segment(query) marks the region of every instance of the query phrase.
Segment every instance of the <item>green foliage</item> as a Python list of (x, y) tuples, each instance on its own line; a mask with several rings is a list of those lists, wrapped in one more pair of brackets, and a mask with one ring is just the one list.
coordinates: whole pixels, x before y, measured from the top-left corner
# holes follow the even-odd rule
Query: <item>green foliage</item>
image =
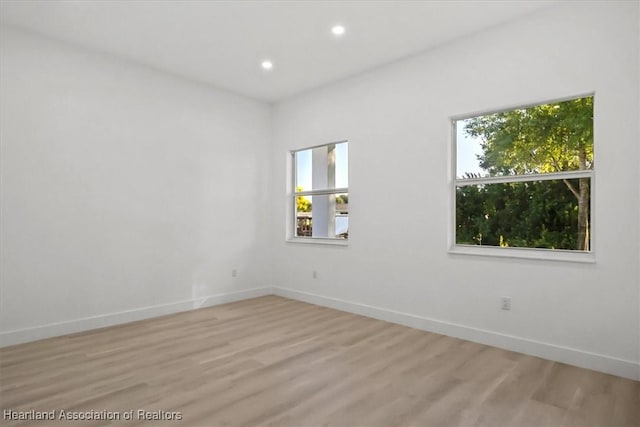
[(577, 241), (577, 218), (578, 212), (576, 199), (563, 182), (553, 180), (518, 183), (508, 183), (458, 187), (456, 195), (456, 241), (460, 244), (485, 245), (507, 247), (529, 247), (555, 249), (577, 249), (579, 245)]
[(479, 158), (481, 167), (487, 170), (491, 176), (516, 174), (556, 172), (574, 170), (593, 169), (593, 96), (574, 100), (497, 113), (470, 119), (465, 122), (465, 132), (474, 137), (481, 137), (483, 154)]
[[(299, 212), (311, 212), (312, 206), (311, 202), (305, 197), (303, 196), (298, 196), (296, 199), (296, 211)], [(303, 190), (299, 185), (296, 189), (296, 192), (299, 192)]]
[[(583, 250), (589, 250), (589, 178), (566, 180), (537, 181), (458, 187), (456, 197), (456, 242), (462, 244)], [(482, 153), (479, 157), (480, 165), (491, 176), (584, 170), (593, 169), (593, 96), (564, 102), (542, 105), (477, 117), (465, 121), (465, 131), (468, 135), (481, 138)], [(478, 177), (466, 172), (465, 178)]]
[(349, 199), (348, 194), (340, 194), (342, 195), (337, 195), (335, 200), (337, 204), (347, 204), (349, 203)]

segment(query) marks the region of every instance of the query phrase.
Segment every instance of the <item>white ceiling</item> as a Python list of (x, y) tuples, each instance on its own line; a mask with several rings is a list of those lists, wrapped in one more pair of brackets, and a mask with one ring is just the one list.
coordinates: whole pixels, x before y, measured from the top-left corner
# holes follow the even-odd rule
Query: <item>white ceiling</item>
[[(143, 64), (261, 100), (273, 102), (399, 59), (452, 40), (516, 18), (552, 4), (554, 0), (365, 1), (261, 1), (149, 0), (124, 1), (112, 0), (0, 0), (0, 18), (6, 23), (100, 51), (125, 57)], [(346, 34), (338, 40), (329, 30), (338, 22), (346, 27)], [(265, 58), (273, 59), (274, 67), (269, 73), (261, 69), (259, 64)]]

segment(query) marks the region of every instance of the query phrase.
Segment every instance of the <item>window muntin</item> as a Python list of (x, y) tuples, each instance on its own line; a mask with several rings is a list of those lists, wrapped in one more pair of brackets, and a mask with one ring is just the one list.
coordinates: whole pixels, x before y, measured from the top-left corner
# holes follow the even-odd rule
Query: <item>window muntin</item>
[(293, 238), (316, 239), (347, 240), (349, 223), (348, 182), (348, 142), (344, 141), (291, 152), (293, 163), (293, 189), (291, 202), (293, 206), (294, 217), (292, 234)]
[(593, 182), (593, 95), (569, 100), (538, 105), (453, 120), (456, 149), (455, 178), (455, 214), (454, 245), (459, 246), (489, 246), (507, 248), (559, 249), (583, 252), (592, 251), (591, 222), (591, 206)]

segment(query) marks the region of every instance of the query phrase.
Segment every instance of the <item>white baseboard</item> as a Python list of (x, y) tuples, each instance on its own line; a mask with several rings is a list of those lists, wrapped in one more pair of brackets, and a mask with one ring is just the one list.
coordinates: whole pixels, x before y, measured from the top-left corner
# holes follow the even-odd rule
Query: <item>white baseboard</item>
[(145, 319), (185, 311), (268, 295), (275, 295), (336, 309), (432, 332), (467, 340), (526, 354), (640, 381), (640, 363), (542, 342), (452, 323), (377, 307), (280, 287), (262, 287), (234, 292), (214, 295), (171, 303), (89, 317), (0, 333), (0, 347), (12, 345)]
[(499, 333), (424, 317), (386, 309), (300, 291), (288, 288), (274, 287), (272, 292), (276, 295), (313, 304), (327, 307), (428, 331), (526, 354), (635, 380), (640, 380), (640, 363), (599, 354)]
[(165, 304), (151, 306), (101, 315), (88, 317), (33, 327), (10, 331), (0, 333), (0, 347), (23, 343), (37, 340), (120, 324), (154, 317), (211, 306), (272, 294), (272, 287), (263, 287), (233, 292), (220, 294)]

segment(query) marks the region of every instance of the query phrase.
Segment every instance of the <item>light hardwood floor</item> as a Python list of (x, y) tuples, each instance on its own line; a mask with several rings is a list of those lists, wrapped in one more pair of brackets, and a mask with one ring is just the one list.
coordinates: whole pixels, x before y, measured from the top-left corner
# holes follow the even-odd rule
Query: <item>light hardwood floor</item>
[[(270, 296), (0, 349), (0, 409), (19, 411), (68, 411), (75, 413), (113, 411), (121, 415), (130, 410), (181, 412), (182, 421), (147, 421), (145, 425), (236, 426), (599, 426), (640, 426), (640, 383), (621, 378), (330, 309)], [(135, 412), (132, 421), (67, 421), (67, 425), (132, 425), (139, 422)], [(0, 424), (44, 426), (66, 424), (60, 421), (31, 422), (3, 420)]]

